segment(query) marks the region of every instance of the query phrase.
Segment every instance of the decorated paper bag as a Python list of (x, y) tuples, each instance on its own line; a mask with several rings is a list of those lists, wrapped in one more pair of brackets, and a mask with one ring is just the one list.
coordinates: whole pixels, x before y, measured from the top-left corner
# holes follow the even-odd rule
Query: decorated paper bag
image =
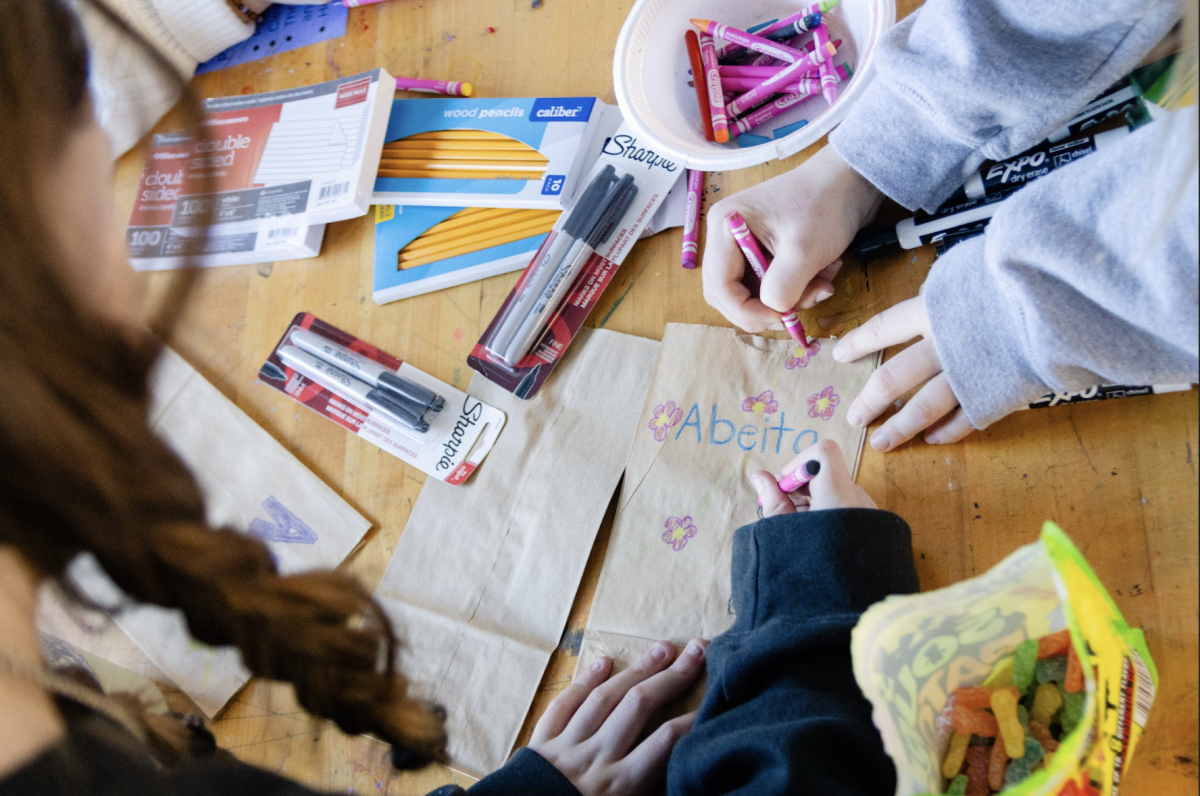
[(830, 340), (818, 341), (807, 351), (792, 341), (741, 334), (729, 329), (672, 324), (666, 330), (628, 464), (613, 528), (576, 673), (601, 654), (611, 656), (619, 669), (636, 659), (658, 638), (683, 644), (693, 637), (712, 638), (732, 625), (730, 572), (732, 536), (736, 528), (757, 520), (757, 501), (746, 475), (759, 468), (775, 472), (819, 440), (830, 439), (841, 445), (852, 473), (856, 470), (865, 432), (846, 423), (845, 412), (879, 361), (875, 356), (847, 366), (832, 360)]
[[(1024, 758), (1003, 761), (1005, 796), (1115, 796), (1147, 721), (1159, 678), (1140, 630), (1131, 629), (1081, 554), (1057, 526), (1047, 522), (1039, 542), (1021, 548), (981, 576), (934, 592), (891, 597), (865, 611), (851, 638), (856, 680), (874, 707), (873, 716), (897, 770), (897, 796), (946, 793), (948, 784), (942, 770), (952, 730), (943, 714), (955, 688), (980, 685), (1004, 689), (1023, 677), (1015, 673), (1014, 653), (1021, 643), (1067, 629), (1083, 672), (1082, 684), (1071, 685), (1069, 674), (1059, 689), (1061, 705), (1045, 712), (1048, 730), (1059, 735), (1057, 750), (1047, 756), (1036, 740)], [(1053, 677), (1039, 659), (1038, 674), (1026, 690), (1033, 691)], [(1027, 693), (1020, 703), (1036, 717), (1039, 711)], [(1012, 769), (1027, 759), (1034, 764), (1012, 776)]]

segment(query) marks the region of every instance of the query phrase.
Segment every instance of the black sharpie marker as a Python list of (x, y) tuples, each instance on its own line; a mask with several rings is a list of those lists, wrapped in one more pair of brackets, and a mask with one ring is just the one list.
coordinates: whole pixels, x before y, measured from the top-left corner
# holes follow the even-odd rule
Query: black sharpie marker
[(308, 330), (298, 329), (289, 334), (289, 342), (318, 358), (338, 368), (351, 374), (377, 388), (396, 394), (392, 401), (405, 405), (412, 404), (412, 411), (423, 412), (427, 410), (439, 413), (444, 407), (444, 398), (421, 385), (400, 375), (376, 361)]

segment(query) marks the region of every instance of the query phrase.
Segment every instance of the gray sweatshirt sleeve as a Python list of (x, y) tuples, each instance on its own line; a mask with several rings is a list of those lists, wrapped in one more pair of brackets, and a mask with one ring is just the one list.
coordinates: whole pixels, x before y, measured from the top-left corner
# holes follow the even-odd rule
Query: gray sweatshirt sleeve
[(985, 235), (960, 244), (938, 260), (925, 283), (924, 294), (935, 343), (950, 383), (974, 427), (982, 428), (1051, 390), (1079, 390), (1102, 383), (1151, 384), (1194, 382), (1198, 380), (1200, 220), (1197, 156), (1197, 108), (1193, 106), (1152, 123), (1117, 143), (1029, 185), (1001, 204)]
[(933, 0), (895, 26), (883, 37), (875, 54), (876, 77), (829, 139), (846, 161), (890, 198), (908, 208), (932, 210), (953, 192), (983, 160), (1008, 158), (1044, 139), (1099, 93), (1133, 69), (1180, 17), (1179, 0)]

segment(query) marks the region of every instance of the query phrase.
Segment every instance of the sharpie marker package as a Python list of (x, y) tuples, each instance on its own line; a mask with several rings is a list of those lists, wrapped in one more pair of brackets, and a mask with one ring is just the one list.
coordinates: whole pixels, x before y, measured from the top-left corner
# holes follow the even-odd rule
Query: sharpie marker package
[(581, 184), (574, 199), (543, 243), (467, 360), (470, 367), (521, 398), (533, 398), (583, 324), (645, 226), (652, 220), (683, 172), (682, 166), (641, 143), (628, 127), (623, 126), (604, 144), (599, 160)]
[(308, 313), (297, 314), (258, 373), (264, 383), (422, 471), (452, 485), (462, 484), (484, 459), (496, 441), (507, 419), (504, 413)]
[[(866, 610), (852, 633), (851, 652), (856, 680), (873, 707), (873, 718), (897, 772), (896, 796), (948, 793), (945, 761), (953, 732), (946, 710), (956, 689), (970, 686), (1030, 692), (1040, 683), (1061, 684), (1052, 689), (1059, 700), (1042, 727), (1049, 736), (1058, 733), (1057, 745), (1045, 746), (1031, 735), (1025, 739), (1026, 757), (1002, 760), (1007, 767), (1000, 792), (1007, 796), (1116, 796), (1147, 724), (1160, 678), (1140, 630), (1130, 627), (1094, 572), (1062, 530), (1048, 521), (1038, 542), (1022, 547), (983, 575), (933, 592), (890, 597)], [(1053, 674), (1055, 658), (1037, 661), (1037, 677), (1016, 674), (1017, 649), (1022, 643), (1067, 630), (1072, 649), (1058, 656), (1058, 666), (1069, 670), (1068, 657), (1079, 661), (1083, 671), (1078, 684)], [(1036, 710), (1027, 694), (1017, 710)], [(990, 792), (986, 786), (968, 792)]]

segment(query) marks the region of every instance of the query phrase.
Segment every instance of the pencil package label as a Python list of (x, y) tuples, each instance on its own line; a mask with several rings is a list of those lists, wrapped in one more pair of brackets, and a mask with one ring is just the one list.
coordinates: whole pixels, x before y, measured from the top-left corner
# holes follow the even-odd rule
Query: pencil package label
[(372, 345), (325, 322), (308, 312), (297, 314), (258, 373), (264, 383), (421, 471), (452, 485), (463, 484), (494, 446), (507, 418), (503, 412), (435, 378)]
[(375, 238), (373, 299), (381, 304), (489, 277), (522, 269), (552, 229), (561, 212), (556, 210), (406, 206), (378, 205), (375, 209)]
[(683, 167), (644, 144), (624, 125), (603, 146), (598, 162), (583, 182), (577, 195), (535, 255), (467, 360), (470, 367), (521, 398), (532, 398), (552, 371), (647, 224), (653, 219), (684, 172)]
[(498, 207), (561, 210), (571, 198), (580, 175), (595, 152), (593, 142), (606, 105), (594, 97), (561, 98), (421, 99), (393, 99), (372, 201), (377, 204), (465, 207)]
[(311, 86), (262, 94), (205, 100), (207, 139), (197, 141), (184, 134), (155, 135), (132, 209), (127, 238), (136, 267), (162, 267), (163, 260), (185, 254), (190, 240), (202, 237), (206, 229), (216, 237), (257, 234), (274, 241), (307, 239), (309, 227), (364, 215), (368, 211), (374, 176), (378, 166), (394, 80), (383, 68)]

